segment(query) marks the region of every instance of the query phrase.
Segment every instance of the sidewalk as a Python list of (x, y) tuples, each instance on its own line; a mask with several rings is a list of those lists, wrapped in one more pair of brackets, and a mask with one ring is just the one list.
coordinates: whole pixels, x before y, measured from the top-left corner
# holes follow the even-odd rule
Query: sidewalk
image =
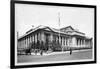
[[(43, 56), (49, 55), (62, 54), (66, 53), (70, 53), (70, 51), (62, 51), (58, 52), (54, 52), (48, 53), (43, 53)], [(86, 49), (82, 50), (74, 50), (71, 52), (79, 52), (92, 50), (93, 49)], [(32, 53), (32, 55), (35, 55), (35, 53)], [(40, 53), (37, 53), (37, 55), (40, 55)]]
[[(60, 54), (66, 53), (70, 53), (70, 51), (62, 51), (58, 52), (54, 52), (48, 53), (43, 53), (43, 55), (49, 55)], [(93, 49), (85, 49), (83, 50), (74, 50), (71, 52), (79, 52), (91, 50)]]

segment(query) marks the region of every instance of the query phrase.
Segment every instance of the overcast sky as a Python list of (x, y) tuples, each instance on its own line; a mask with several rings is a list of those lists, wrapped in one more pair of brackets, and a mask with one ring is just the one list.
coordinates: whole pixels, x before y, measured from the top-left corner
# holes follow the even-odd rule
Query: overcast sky
[(39, 5), (19, 4), (15, 4), (15, 19), (16, 31), (19, 32), (19, 36), (24, 35), (22, 34), (26, 34), (24, 33), (33, 27), (31, 26), (34, 25), (34, 27), (41, 25), (48, 26), (54, 28), (59, 28), (59, 24), (58, 23), (59, 21), (58, 16), (58, 12), (60, 12), (60, 25), (61, 29), (63, 27), (71, 26), (76, 29), (77, 29), (82, 32), (86, 34), (87, 36), (92, 37), (93, 37), (94, 27), (94, 9), (92, 8), (86, 8), (70, 7), (65, 7), (53, 6)]

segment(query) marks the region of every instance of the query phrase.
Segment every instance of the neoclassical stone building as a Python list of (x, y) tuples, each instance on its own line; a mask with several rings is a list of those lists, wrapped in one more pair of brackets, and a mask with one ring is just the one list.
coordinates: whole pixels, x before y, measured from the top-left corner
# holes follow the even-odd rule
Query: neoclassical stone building
[(84, 35), (86, 34), (76, 30), (70, 26), (59, 29), (51, 28), (52, 27), (42, 26), (41, 25), (33, 29), (31, 29), (28, 31), (22, 36), (18, 38), (18, 49), (24, 49), (28, 47), (29, 45), (29, 43), (34, 42), (36, 43), (37, 41), (44, 42), (45, 44), (46, 41), (50, 42), (54, 41), (58, 41), (61, 45), (62, 48), (66, 48), (70, 47), (71, 49), (71, 47), (78, 48), (92, 48), (92, 38), (87, 37)]

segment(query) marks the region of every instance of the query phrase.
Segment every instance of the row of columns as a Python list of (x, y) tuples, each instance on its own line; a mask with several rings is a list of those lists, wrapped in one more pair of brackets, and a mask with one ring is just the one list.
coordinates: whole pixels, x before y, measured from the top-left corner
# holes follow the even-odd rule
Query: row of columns
[(89, 40), (85, 39), (80, 39), (82, 38), (79, 39), (78, 37), (78, 39), (74, 37), (72, 39), (74, 38), (75, 39), (71, 42), (73, 42), (72, 45), (74, 47), (90, 47), (91, 45), (91, 40), (87, 39)]
[(59, 36), (51, 34), (50, 34), (50, 39), (51, 41), (55, 40), (56, 42), (59, 41), (59, 42), (62, 46), (66, 46), (69, 45), (68, 42), (69, 39), (67, 38), (69, 37)]
[[(91, 41), (83, 39), (79, 39), (78, 37), (78, 39), (75, 37), (69, 38), (71, 37), (60, 36), (56, 36), (58, 35), (54, 36), (53, 33), (50, 33), (50, 34), (49, 38), (51, 38), (47, 40), (51, 41), (55, 40), (60, 42), (61, 46), (66, 46), (79, 47), (87, 47), (91, 45)], [(22, 48), (27, 48), (28, 45), (29, 47), (29, 43), (33, 42), (37, 42), (37, 40), (45, 42), (46, 40), (45, 39), (46, 35), (45, 37), (44, 32), (42, 32), (40, 33), (32, 34), (26, 37), (25, 37), (22, 39), (18, 41), (18, 45)]]
[(27, 48), (31, 42), (37, 42), (39, 39), (39, 41), (43, 40), (44, 42), (44, 37), (43, 33), (35, 33), (37, 34), (32, 34), (26, 37), (25, 37), (18, 41), (18, 47), (23, 48)]
[(62, 46), (66, 46), (75, 47), (90, 47), (91, 45), (91, 40), (87, 39), (80, 39), (82, 38), (78, 39), (75, 37), (70, 38), (72, 37), (67, 38), (69, 37), (65, 37), (59, 36), (61, 37), (57, 36), (56, 37), (55, 39), (60, 41), (58, 42), (60, 42)]

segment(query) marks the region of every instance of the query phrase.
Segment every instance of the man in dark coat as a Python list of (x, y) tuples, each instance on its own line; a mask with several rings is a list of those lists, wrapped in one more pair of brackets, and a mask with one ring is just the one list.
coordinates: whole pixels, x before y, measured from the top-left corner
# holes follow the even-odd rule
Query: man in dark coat
[(70, 47), (70, 56), (72, 53), (72, 49)]
[(41, 50), (40, 54), (43, 55), (43, 50)]

